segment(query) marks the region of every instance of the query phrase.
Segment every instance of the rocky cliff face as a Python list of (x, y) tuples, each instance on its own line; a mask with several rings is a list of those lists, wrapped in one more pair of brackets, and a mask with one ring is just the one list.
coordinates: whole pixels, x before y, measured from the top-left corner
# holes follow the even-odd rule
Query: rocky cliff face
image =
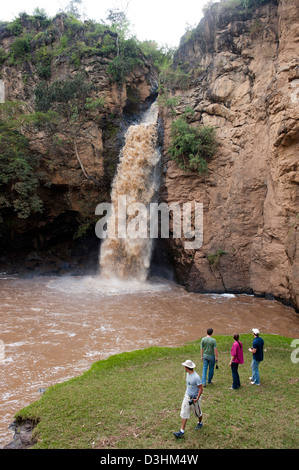
[[(263, 295), (269, 294), (299, 307), (299, 255), (298, 244), (299, 208), (298, 175), (299, 135), (299, 77), (298, 54), (299, 32), (299, 8), (297, 0), (269, 0), (260, 6), (242, 9), (240, 5), (228, 6), (225, 2), (211, 6), (196, 29), (183, 38), (174, 60), (172, 83), (167, 83), (168, 98), (176, 98), (175, 115), (166, 107), (159, 107), (164, 125), (164, 172), (161, 196), (166, 203), (195, 201), (204, 203), (204, 234), (202, 247), (198, 250), (185, 250), (184, 239), (169, 239), (167, 248), (174, 263), (177, 279), (190, 290), (205, 292), (252, 292)], [(117, 55), (117, 39), (111, 31), (72, 24), (61, 14), (46, 26), (25, 17), (9, 27), (0, 25), (0, 49), (1, 79), (5, 86), (5, 102), (18, 102), (26, 115), (41, 111), (57, 111), (60, 117), (58, 123), (22, 125), (19, 131), (28, 138), (30, 151), (38, 160), (38, 172), (43, 174), (43, 182), (37, 190), (43, 205), (42, 213), (33, 213), (27, 218), (18, 218), (14, 211), (4, 206), (6, 231), (2, 237), (1, 268), (5, 269), (22, 263), (32, 270), (73, 267), (74, 259), (87, 263), (89, 254), (97, 264), (97, 240), (94, 235), (85, 242), (73, 243), (74, 233), (84, 233), (99, 202), (109, 200), (111, 183), (127, 126), (155, 95), (158, 76), (152, 64), (143, 57), (130, 70), (114, 69), (114, 76), (110, 67)], [(171, 122), (189, 107), (193, 109), (192, 126), (215, 126), (220, 147), (209, 164), (209, 174), (201, 177), (197, 172), (185, 173), (168, 156)], [(76, 83), (78, 90), (63, 101), (53, 94), (73, 91)], [(79, 94), (80, 77), (84, 77), (84, 86)], [(23, 43), (15, 44), (22, 30)], [(20, 46), (24, 47), (24, 54), (20, 56)]]
[[(188, 289), (203, 292), (246, 292), (264, 295), (268, 293), (299, 308), (299, 175), (298, 171), (299, 151), (299, 73), (298, 56), (299, 34), (299, 6), (297, 0), (278, 0), (245, 11), (239, 7), (229, 8), (224, 4), (212, 5), (194, 32), (183, 38), (175, 59), (175, 69), (186, 74), (187, 80), (183, 88), (175, 84), (168, 90), (170, 98), (179, 97), (179, 105), (175, 107), (176, 117), (166, 108), (161, 107), (165, 128), (164, 149), (166, 170), (161, 193), (163, 200), (169, 202), (186, 202), (192, 200), (203, 203), (204, 211), (203, 245), (200, 250), (190, 251), (184, 249), (183, 240), (169, 240), (169, 249), (174, 257), (177, 277)], [(189, 106), (194, 110), (192, 126), (204, 125), (215, 126), (220, 147), (209, 165), (209, 172), (207, 176), (183, 172), (168, 156), (171, 122)]]
[[(40, 21), (25, 14), (10, 25), (0, 25), (1, 79), (5, 89), (5, 110), (9, 102), (15, 104), (8, 117), (17, 111), (27, 118), (41, 112), (48, 116), (49, 112), (57, 112), (59, 116), (58, 122), (52, 121), (24, 124), (15, 129), (28, 139), (30, 152), (37, 160), (36, 174), (43, 174), (37, 192), (43, 206), (41, 213), (32, 212), (29, 217), (21, 218), (11, 209), (1, 205), (3, 230), (1, 241), (1, 269), (8, 270), (20, 269), (24, 265), (30, 270), (62, 270), (76, 267), (82, 263), (97, 265), (98, 240), (94, 234), (96, 204), (110, 199), (110, 186), (117, 166), (119, 153), (124, 141), (124, 133), (128, 125), (153, 98), (157, 88), (157, 71), (153, 66), (131, 42), (123, 43), (127, 48), (131, 47), (132, 55), (130, 68), (121, 60), (117, 35), (104, 27), (87, 22), (83, 24), (63, 14), (57, 16), (45, 25)], [(76, 237), (88, 232), (92, 235), (88, 238), (80, 237), (76, 242)], [(12, 186), (7, 185), (6, 192), (12, 191)]]

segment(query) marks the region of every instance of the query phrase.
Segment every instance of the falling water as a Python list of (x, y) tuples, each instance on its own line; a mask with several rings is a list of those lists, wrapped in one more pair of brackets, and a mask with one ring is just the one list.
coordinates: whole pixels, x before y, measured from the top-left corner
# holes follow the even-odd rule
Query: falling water
[[(120, 238), (119, 234), (115, 236), (111, 235), (119, 225), (119, 220), (122, 216), (119, 202), (125, 195), (126, 207), (135, 208), (134, 213), (126, 214), (126, 224), (135, 219), (138, 212), (138, 204), (142, 203), (147, 209), (157, 192), (159, 179), (157, 170), (161, 155), (158, 146), (158, 108), (155, 102), (144, 115), (140, 124), (130, 126), (125, 137), (125, 144), (121, 152), (117, 173), (112, 186), (111, 201), (115, 211), (115, 218), (110, 217), (107, 230), (108, 236), (102, 243), (100, 258), (100, 277), (105, 278), (117, 278), (123, 280), (134, 279), (140, 281), (146, 280), (151, 258), (152, 242), (148, 233), (144, 236), (138, 235), (138, 229), (136, 230), (137, 236)], [(143, 216), (139, 213), (139, 222)]]

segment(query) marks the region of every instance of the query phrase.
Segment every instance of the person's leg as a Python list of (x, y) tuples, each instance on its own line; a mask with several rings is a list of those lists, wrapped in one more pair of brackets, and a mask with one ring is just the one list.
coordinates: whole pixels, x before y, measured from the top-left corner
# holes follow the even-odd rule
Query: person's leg
[(232, 361), (231, 367), (232, 371), (233, 383), (232, 388), (234, 389), (238, 389), (240, 385), (240, 383), (238, 371), (238, 364), (233, 362)]
[(184, 431), (185, 430), (186, 422), (187, 424), (187, 419), (183, 418), (181, 420), (181, 431)]
[(237, 382), (238, 388), (241, 386), (239, 374), (238, 369), (239, 364), (238, 363), (236, 368), (237, 378)]
[(255, 362), (253, 358), (251, 364), (252, 375), (251, 379), (254, 383), (255, 379)]
[(259, 361), (256, 361), (255, 359), (255, 384), (260, 384), (259, 366)]
[(235, 364), (233, 361), (231, 365), (233, 379), (233, 383), (232, 388), (237, 389), (238, 387), (238, 380), (237, 371), (237, 367), (235, 367), (239, 364)]
[(203, 359), (203, 367), (202, 378), (202, 382), (203, 386), (206, 386), (206, 380), (208, 365), (209, 363), (207, 357), (204, 356)]
[(202, 425), (202, 417), (201, 404), (201, 400), (199, 399), (194, 405), (194, 413), (198, 420), (197, 424), (195, 428), (197, 430), (201, 429)]
[(254, 359), (253, 359), (251, 364), (252, 372), (252, 381), (251, 383), (259, 385), (260, 384), (259, 367), (259, 361), (257, 361)]
[(186, 395), (185, 395), (182, 403), (180, 417), (181, 415), (181, 428), (178, 432), (174, 433), (173, 433), (176, 438), (180, 438), (184, 437), (185, 426), (186, 426), (187, 421), (190, 417), (190, 412), (189, 397)]
[(215, 360), (215, 356), (210, 356), (209, 359), (209, 368), (208, 383), (211, 383), (212, 381), (212, 380), (214, 373)]

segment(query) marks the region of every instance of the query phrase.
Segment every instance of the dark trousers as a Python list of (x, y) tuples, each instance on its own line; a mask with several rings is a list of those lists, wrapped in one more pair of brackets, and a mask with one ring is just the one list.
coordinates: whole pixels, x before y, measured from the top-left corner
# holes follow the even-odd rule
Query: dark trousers
[(241, 386), (240, 381), (238, 370), (238, 365), (240, 364), (232, 362), (231, 365), (232, 374), (233, 382), (232, 387), (233, 389), (237, 389)]

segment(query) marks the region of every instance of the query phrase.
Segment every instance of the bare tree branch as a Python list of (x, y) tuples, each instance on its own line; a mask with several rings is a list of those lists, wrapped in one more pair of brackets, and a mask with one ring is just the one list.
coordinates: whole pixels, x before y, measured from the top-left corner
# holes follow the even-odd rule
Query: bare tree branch
[(101, 186), (101, 183), (98, 181), (93, 177), (88, 174), (84, 167), (79, 155), (76, 142), (74, 142), (74, 144), (75, 154), (80, 165), (81, 169), (83, 173), (86, 178), (92, 181), (98, 185)]

